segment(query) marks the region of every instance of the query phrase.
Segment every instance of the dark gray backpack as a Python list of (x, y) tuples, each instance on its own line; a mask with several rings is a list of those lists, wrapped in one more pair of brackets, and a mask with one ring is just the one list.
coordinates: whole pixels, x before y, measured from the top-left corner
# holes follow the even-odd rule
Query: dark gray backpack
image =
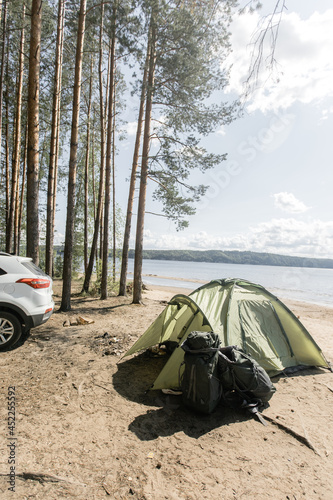
[(211, 413), (215, 408), (221, 399), (222, 391), (221, 383), (219, 379), (218, 369), (218, 365), (220, 341), (218, 335), (213, 332), (203, 332), (193, 331), (188, 336), (181, 346), (185, 352), (184, 359), (184, 371), (181, 382), (182, 398), (185, 405), (192, 409), (205, 413)]
[(240, 348), (236, 346), (220, 347), (219, 354), (219, 375), (223, 388), (224, 393), (226, 397), (234, 391), (240, 395), (246, 400), (250, 402), (256, 399), (263, 403), (267, 403), (276, 390), (267, 373), (250, 355), (246, 353)]

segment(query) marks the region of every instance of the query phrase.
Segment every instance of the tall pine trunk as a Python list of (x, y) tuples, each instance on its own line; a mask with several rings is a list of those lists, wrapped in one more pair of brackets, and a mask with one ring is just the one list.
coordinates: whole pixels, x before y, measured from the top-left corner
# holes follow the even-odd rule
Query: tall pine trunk
[(125, 226), (123, 243), (121, 267), (119, 290), (119, 296), (126, 296), (126, 285), (127, 279), (128, 259), (129, 245), (131, 229), (132, 218), (134, 198), (135, 193), (136, 177), (139, 157), (140, 145), (142, 130), (147, 84), (148, 67), (150, 51), (150, 47), (151, 29), (149, 32), (147, 46), (147, 53), (143, 75), (139, 112), (137, 126), (135, 145), (134, 149), (130, 182), (128, 200)]
[(4, 0), (3, 13), (2, 27), (3, 31), (2, 36), (1, 61), (0, 78), (0, 156), (1, 154), (2, 131), (2, 125), (3, 105), (3, 91), (4, 75), (5, 61), (6, 43), (7, 29), (6, 31), (7, 21), (7, 0)]
[(133, 303), (138, 304), (142, 303), (142, 261), (143, 243), (144, 223), (146, 200), (146, 194), (148, 175), (150, 140), (150, 132), (152, 108), (152, 102), (154, 90), (155, 67), (156, 57), (155, 44), (156, 46), (156, 31), (154, 23), (154, 17), (152, 13), (151, 30), (151, 36), (149, 62), (148, 69), (148, 84), (146, 96), (145, 124), (144, 129), (140, 183), (140, 187), (138, 209), (135, 251), (134, 271), (133, 294)]
[(112, 211), (113, 225), (112, 223), (113, 231), (113, 257), (112, 276), (113, 284), (116, 280), (116, 196), (115, 173), (115, 149), (116, 127), (116, 80), (114, 86), (114, 93), (113, 97), (114, 101), (113, 124), (112, 129)]
[(11, 195), (8, 224), (10, 225), (7, 234), (8, 238), (7, 243), (7, 251), (10, 252), (13, 250), (14, 254), (18, 254), (18, 222), (19, 200), (19, 182), (20, 164), (21, 142), (22, 105), (23, 76), (24, 70), (24, 41), (25, 35), (24, 31), (25, 9), (25, 5), (23, 5), (22, 20), (22, 27), (19, 51), (18, 77), (17, 88), (16, 113), (14, 140), (13, 160), (12, 165), (12, 184)]
[(25, 134), (24, 155), (23, 162), (22, 175), (21, 190), (19, 203), (18, 218), (17, 227), (18, 225), (18, 247), (20, 250), (21, 230), (22, 222), (23, 210), (24, 196), (26, 185), (26, 176), (27, 154), (28, 132), (27, 123), (26, 126)]
[(99, 188), (96, 213), (95, 217), (94, 232), (91, 247), (89, 262), (85, 274), (85, 278), (82, 290), (82, 292), (88, 292), (90, 282), (93, 270), (93, 267), (97, 252), (98, 237), (99, 233), (103, 207), (105, 174), (105, 117), (103, 91), (103, 37), (104, 15), (104, 5), (102, 5), (101, 10), (100, 35), (99, 44), (99, 90), (100, 112), (101, 144), (100, 171)]
[(10, 176), (9, 153), (10, 148), (9, 143), (10, 142), (9, 135), (9, 89), (10, 84), (9, 79), (9, 61), (8, 46), (7, 44), (6, 65), (6, 90), (5, 97), (6, 109), (5, 132), (5, 175), (6, 179), (5, 186), (6, 195), (5, 193), (6, 228), (6, 239), (7, 237), (7, 232), (9, 227), (8, 222), (9, 215), (10, 195)]
[(91, 170), (92, 176), (92, 188), (93, 208), (93, 215), (95, 221), (96, 213), (96, 194), (95, 173), (95, 128), (96, 124), (95, 115), (95, 109), (93, 109), (93, 113), (92, 142), (92, 166)]
[(64, 252), (63, 275), (63, 282), (62, 299), (60, 309), (63, 311), (69, 311), (71, 308), (71, 292), (72, 264), (74, 237), (75, 205), (75, 195), (77, 164), (77, 157), (79, 122), (81, 86), (84, 38), (86, 11), (86, 0), (81, 0), (78, 24), (77, 43), (76, 49), (75, 72), (72, 118), (72, 123), (69, 166), (68, 183), (67, 210), (65, 243)]
[(88, 220), (89, 216), (88, 212), (89, 192), (89, 171), (90, 149), (90, 130), (91, 126), (90, 121), (91, 115), (92, 93), (93, 66), (93, 56), (91, 56), (91, 68), (90, 72), (89, 93), (88, 101), (87, 122), (86, 148), (85, 165), (84, 192), (85, 203), (84, 206), (84, 268), (86, 273), (88, 265)]
[(59, 0), (58, 5), (57, 37), (56, 44), (55, 64), (53, 90), (52, 115), (51, 131), (50, 154), (48, 180), (47, 203), (46, 241), (45, 256), (45, 272), (51, 276), (53, 275), (54, 245), (54, 227), (56, 200), (56, 191), (58, 163), (59, 128), (60, 112), (61, 80), (62, 70), (63, 37), (64, 29), (65, 5), (65, 0)]
[(112, 23), (111, 56), (110, 63), (110, 76), (109, 91), (108, 114), (108, 121), (106, 145), (106, 155), (105, 178), (105, 190), (104, 209), (103, 238), (102, 261), (101, 290), (101, 299), (103, 300), (108, 297), (108, 291), (107, 287), (108, 281), (108, 264), (109, 242), (109, 224), (110, 202), (112, 159), (111, 155), (112, 143), (112, 128), (114, 108), (114, 95), (115, 73), (115, 66), (116, 30), (116, 4), (113, 8)]
[(27, 168), (27, 255), (31, 257), (37, 266), (39, 263), (39, 211), (38, 207), (39, 195), (39, 94), (40, 60), (41, 25), (42, 19), (42, 0), (32, 0), (31, 15), (30, 49), (29, 62), (28, 99), (28, 145)]

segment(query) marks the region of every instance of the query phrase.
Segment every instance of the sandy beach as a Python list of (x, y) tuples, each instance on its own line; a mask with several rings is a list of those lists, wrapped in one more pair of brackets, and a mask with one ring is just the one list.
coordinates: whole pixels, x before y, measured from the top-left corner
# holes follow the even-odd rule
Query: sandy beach
[[(144, 292), (144, 305), (133, 305), (130, 298), (111, 297), (105, 301), (90, 297), (73, 297), (71, 313), (55, 313), (47, 323), (32, 331), (30, 336), (9, 352), (0, 353), (1, 374), (0, 436), (0, 499), (48, 499), (76, 498), (82, 500), (104, 499), (177, 500), (221, 499), (328, 500), (333, 499), (333, 374), (326, 369), (310, 369), (290, 375), (273, 378), (277, 390), (264, 414), (269, 420), (266, 427), (247, 414), (221, 406), (210, 416), (196, 415), (182, 406), (181, 397), (166, 395), (158, 391), (147, 391), (165, 361), (161, 358), (151, 358), (145, 353), (122, 359), (123, 355), (163, 309), (170, 298), (177, 293), (190, 293), (187, 289), (155, 287)], [(288, 307), (298, 316), (322, 349), (328, 360), (333, 361), (333, 308), (285, 300)], [(9, 429), (7, 401), (9, 387), (15, 394), (15, 427)], [(66, 320), (73, 323), (80, 316), (94, 322), (63, 327)], [(9, 489), (10, 458), (15, 461), (12, 476), (15, 492)], [(60, 284), (54, 284), (56, 306), (60, 304)]]

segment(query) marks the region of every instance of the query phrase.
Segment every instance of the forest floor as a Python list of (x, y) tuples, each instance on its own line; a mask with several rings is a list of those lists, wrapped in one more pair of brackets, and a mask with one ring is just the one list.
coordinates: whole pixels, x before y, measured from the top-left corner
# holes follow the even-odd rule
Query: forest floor
[[(181, 397), (166, 395), (158, 391), (146, 392), (164, 363), (164, 358), (151, 358), (145, 353), (121, 360), (122, 356), (164, 308), (168, 300), (181, 289), (155, 288), (144, 293), (144, 305), (133, 305), (130, 298), (111, 297), (104, 301), (91, 297), (73, 296), (71, 313), (55, 312), (47, 323), (31, 331), (31, 335), (8, 352), (0, 353), (1, 381), (0, 388), (0, 499), (47, 499), (76, 498), (82, 500), (105, 499), (169, 500), (234, 499), (288, 500), (312, 499), (329, 500), (333, 499), (333, 374), (324, 369), (312, 369), (273, 379), (277, 390), (263, 414), (272, 420), (265, 426), (247, 414), (220, 406), (211, 416), (200, 416), (182, 406)], [(285, 301), (309, 330), (329, 360), (333, 361), (333, 309), (302, 303)], [(9, 392), (15, 394), (15, 427), (8, 425), (7, 399)], [(90, 324), (63, 326), (65, 322), (80, 316), (93, 320)], [(60, 282), (54, 282), (56, 311), (60, 303)]]

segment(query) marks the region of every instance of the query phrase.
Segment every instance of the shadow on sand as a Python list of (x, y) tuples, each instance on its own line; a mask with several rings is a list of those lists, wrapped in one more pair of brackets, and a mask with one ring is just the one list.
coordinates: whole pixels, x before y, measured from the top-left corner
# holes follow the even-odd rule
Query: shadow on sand
[(117, 372), (113, 376), (113, 384), (116, 391), (122, 396), (127, 399), (149, 407), (146, 413), (137, 416), (129, 426), (129, 430), (135, 434), (141, 440), (146, 441), (153, 440), (160, 436), (170, 436), (181, 431), (193, 438), (197, 438), (219, 427), (237, 422), (248, 420), (253, 417), (244, 412), (219, 405), (215, 411), (209, 415), (194, 412), (188, 409), (183, 405), (181, 396), (163, 394), (162, 391), (150, 391), (149, 389), (166, 362), (166, 358), (150, 358), (147, 354), (143, 353), (131, 359), (119, 363)]

